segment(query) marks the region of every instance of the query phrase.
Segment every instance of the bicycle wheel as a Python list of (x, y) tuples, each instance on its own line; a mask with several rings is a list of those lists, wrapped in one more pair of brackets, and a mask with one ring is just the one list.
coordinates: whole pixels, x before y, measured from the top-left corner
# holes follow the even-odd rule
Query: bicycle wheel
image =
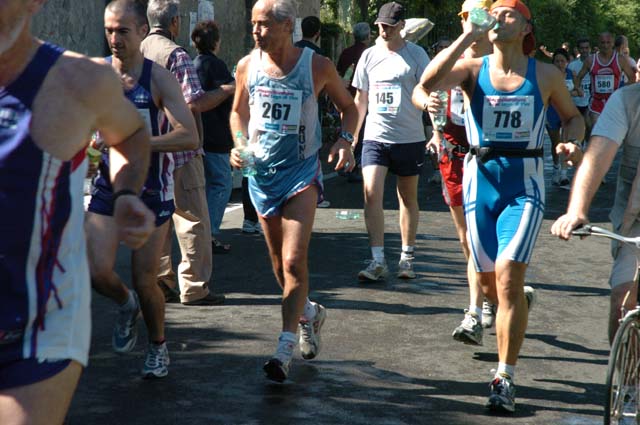
[(625, 316), (615, 336), (608, 363), (604, 423), (606, 425), (640, 424), (640, 415), (639, 411), (640, 403), (640, 310), (636, 309)]

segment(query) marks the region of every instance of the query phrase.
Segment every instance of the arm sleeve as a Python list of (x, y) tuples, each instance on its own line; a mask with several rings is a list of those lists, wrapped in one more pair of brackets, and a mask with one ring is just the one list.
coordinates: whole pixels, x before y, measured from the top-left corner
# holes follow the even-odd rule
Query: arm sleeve
[(187, 103), (191, 103), (203, 94), (203, 92), (198, 75), (191, 59), (184, 49), (178, 48), (170, 56), (168, 62), (168, 69), (177, 79), (180, 84), (184, 98)]
[(624, 90), (616, 90), (608, 100), (601, 115), (598, 119), (591, 133), (592, 137), (594, 135), (605, 137), (614, 141), (620, 146), (628, 133), (629, 126), (628, 117), (625, 111), (623, 98)]

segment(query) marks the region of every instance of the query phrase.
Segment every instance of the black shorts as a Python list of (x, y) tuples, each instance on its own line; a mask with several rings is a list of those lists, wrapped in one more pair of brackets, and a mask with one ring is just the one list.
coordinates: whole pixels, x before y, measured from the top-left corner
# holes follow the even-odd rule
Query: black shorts
[(362, 168), (371, 165), (377, 165), (386, 167), (393, 173), (399, 176), (412, 176), (419, 175), (425, 160), (425, 141), (399, 144), (393, 143), (385, 143), (369, 140), (363, 141), (362, 162)]

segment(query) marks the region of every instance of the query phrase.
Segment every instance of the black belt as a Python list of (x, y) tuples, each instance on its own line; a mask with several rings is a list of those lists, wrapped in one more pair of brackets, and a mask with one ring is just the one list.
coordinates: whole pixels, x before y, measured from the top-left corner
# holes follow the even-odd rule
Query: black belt
[(479, 161), (484, 163), (490, 159), (501, 156), (504, 157), (527, 158), (532, 157), (543, 157), (543, 149), (515, 149), (491, 147), (472, 147), (468, 150), (472, 155), (477, 156)]
[(454, 145), (452, 149), (451, 147), (451, 152), (455, 153), (464, 154), (468, 153), (470, 149), (468, 146)]

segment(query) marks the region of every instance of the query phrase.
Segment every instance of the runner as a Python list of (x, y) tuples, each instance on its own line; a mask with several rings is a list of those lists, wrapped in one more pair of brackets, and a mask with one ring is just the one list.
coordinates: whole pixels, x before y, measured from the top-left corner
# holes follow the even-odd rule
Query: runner
[[(499, 0), (491, 6), (491, 13), (497, 20), (497, 27), (489, 32), (489, 40), (495, 45), (493, 54), (480, 58), (458, 60), (461, 54), (474, 42), (485, 35), (486, 31), (469, 22), (465, 23), (463, 34), (446, 50), (433, 60), (422, 77), (421, 84), (427, 92), (459, 86), (463, 88), (466, 108), (465, 122), (471, 149), (465, 160), (463, 183), (464, 206), (472, 257), (485, 297), (499, 305), (496, 320), (499, 365), (490, 386), (491, 394), (485, 406), (493, 411), (515, 412), (515, 367), (527, 325), (527, 306), (531, 308), (535, 298), (532, 291), (525, 297), (524, 284), (525, 274), (544, 214), (544, 185), (542, 150), (545, 109), (551, 102), (562, 119), (567, 140), (582, 140), (584, 124), (566, 89), (563, 76), (553, 65), (541, 63), (527, 56), (535, 47), (530, 10), (519, 0)], [(579, 161), (580, 151), (573, 143), (560, 143), (558, 149), (567, 155), (570, 161)]]
[[(296, 331), (300, 328), (300, 350), (304, 359), (314, 359), (321, 349), (320, 332), (326, 317), (325, 307), (308, 300), (308, 249), (317, 201), (322, 199), (322, 174), (318, 153), (321, 143), (321, 131), (317, 111), (317, 96), (324, 89), (343, 116), (342, 133), (330, 150), (329, 161), (337, 160), (336, 169), (352, 170), (355, 163), (350, 142), (357, 123), (357, 111), (350, 96), (332, 63), (325, 57), (314, 53), (311, 49), (294, 47), (291, 41), (296, 15), (296, 0), (259, 0), (253, 7), (251, 20), (256, 49), (238, 63), (236, 77), (237, 87), (230, 121), (232, 132), (240, 144), (250, 139), (256, 144), (256, 175), (249, 178), (249, 191), (264, 231), (275, 276), (283, 291), (282, 308), (283, 325), (275, 355), (263, 365), (267, 378), (281, 383), (287, 378), (296, 342)], [(231, 164), (239, 168), (245, 165), (237, 148), (231, 152)]]
[[(467, 238), (467, 228), (464, 217), (462, 191), (463, 159), (469, 148), (464, 125), (464, 94), (459, 86), (449, 90), (447, 113), (447, 122), (442, 132), (434, 128), (433, 136), (427, 145), (427, 149), (435, 149), (441, 159), (439, 165), (442, 178), (442, 188), (443, 198), (449, 207), (467, 265), (470, 300), (469, 308), (465, 310), (465, 318), (452, 334), (453, 338), (462, 342), (475, 345), (482, 345), (483, 327), (491, 327), (495, 319), (495, 305), (485, 300), (476, 279), (476, 273), (472, 266)], [(428, 94), (420, 84), (414, 89), (413, 98), (414, 105), (423, 109), (430, 109), (433, 114), (440, 106), (437, 93)], [(492, 45), (486, 35), (470, 45), (461, 58), (476, 58), (492, 53)], [(463, 27), (472, 8), (482, 8), (489, 10), (492, 0), (466, 0), (459, 14)], [(444, 135), (445, 143), (441, 140)]]
[(621, 76), (624, 71), (630, 83), (635, 82), (635, 73), (627, 60), (619, 60), (619, 55), (614, 49), (614, 40), (612, 34), (608, 32), (604, 32), (599, 35), (599, 51), (585, 59), (582, 68), (574, 80), (576, 87), (579, 87), (579, 83), (585, 75), (589, 74), (591, 77), (591, 99), (589, 107), (591, 123), (594, 126), (608, 99), (614, 91), (620, 87)]
[(397, 175), (397, 192), (400, 205), (400, 220), (402, 251), (398, 267), (398, 277), (409, 279), (416, 277), (413, 267), (415, 240), (419, 217), (417, 194), (418, 180), (425, 156), (425, 137), (421, 111), (411, 103), (411, 94), (430, 58), (422, 48), (402, 38), (401, 31), (404, 27), (405, 9), (400, 3), (392, 2), (381, 5), (376, 22), (380, 35), (380, 42), (363, 53), (356, 68), (353, 86), (358, 90), (354, 101), (359, 112), (359, 129), (365, 116), (367, 117), (363, 140), (356, 143), (363, 143), (362, 162), (365, 218), (372, 258), (367, 268), (358, 273), (359, 280), (376, 281), (386, 278), (388, 271), (384, 250), (384, 221), (383, 198), (385, 178), (389, 170)]
[[(589, 74), (585, 74), (581, 81), (574, 80), (574, 84), (579, 81), (582, 92), (578, 91), (576, 96), (571, 97), (574, 103), (582, 115), (585, 122), (586, 131), (585, 132), (585, 140), (588, 140), (591, 128), (591, 123), (589, 111), (589, 106), (591, 95), (591, 77)], [(591, 54), (591, 48), (589, 38), (579, 38), (576, 44), (578, 49), (579, 55), (575, 60), (571, 62), (568, 66), (572, 73), (577, 77), (586, 60)]]
[[(113, 190), (110, 180), (110, 160), (108, 152), (104, 154), (94, 184), (85, 223), (91, 276), (94, 289), (119, 305), (118, 316), (113, 332), (112, 343), (115, 352), (124, 353), (133, 350), (137, 340), (137, 320), (141, 312), (145, 320), (149, 340), (142, 373), (144, 378), (161, 378), (168, 374), (169, 357), (164, 335), (164, 296), (156, 281), (161, 251), (168, 229), (169, 221), (174, 210), (173, 197), (173, 157), (169, 152), (195, 148), (197, 141), (197, 130), (192, 116), (182, 96), (178, 83), (168, 71), (142, 56), (140, 44), (148, 32), (145, 7), (135, 0), (112, 0), (105, 9), (104, 25), (107, 44), (114, 55), (106, 58), (120, 78), (126, 97), (133, 103), (144, 118), (151, 133), (152, 155), (147, 177), (141, 195), (142, 201), (154, 212), (156, 228), (145, 245), (131, 253), (132, 282), (136, 292), (130, 291), (114, 269), (118, 242), (114, 236), (113, 201)], [(165, 115), (172, 130), (167, 132), (162, 116)]]
[(83, 184), (87, 169), (85, 152), (91, 132), (99, 129), (112, 152), (115, 232), (121, 241), (135, 249), (143, 245), (153, 228), (153, 216), (136, 195), (142, 186), (149, 159), (148, 133), (134, 107), (122, 96), (119, 81), (110, 68), (77, 54), (38, 40), (31, 35), (31, 20), (45, 2), (41, 0), (9, 0), (0, 2), (0, 178), (2, 184), (0, 203), (2, 229), (0, 241), (0, 266), (3, 271), (0, 281), (0, 424), (62, 424), (82, 370), (87, 365), (91, 330), (90, 299), (90, 281), (83, 224)]

